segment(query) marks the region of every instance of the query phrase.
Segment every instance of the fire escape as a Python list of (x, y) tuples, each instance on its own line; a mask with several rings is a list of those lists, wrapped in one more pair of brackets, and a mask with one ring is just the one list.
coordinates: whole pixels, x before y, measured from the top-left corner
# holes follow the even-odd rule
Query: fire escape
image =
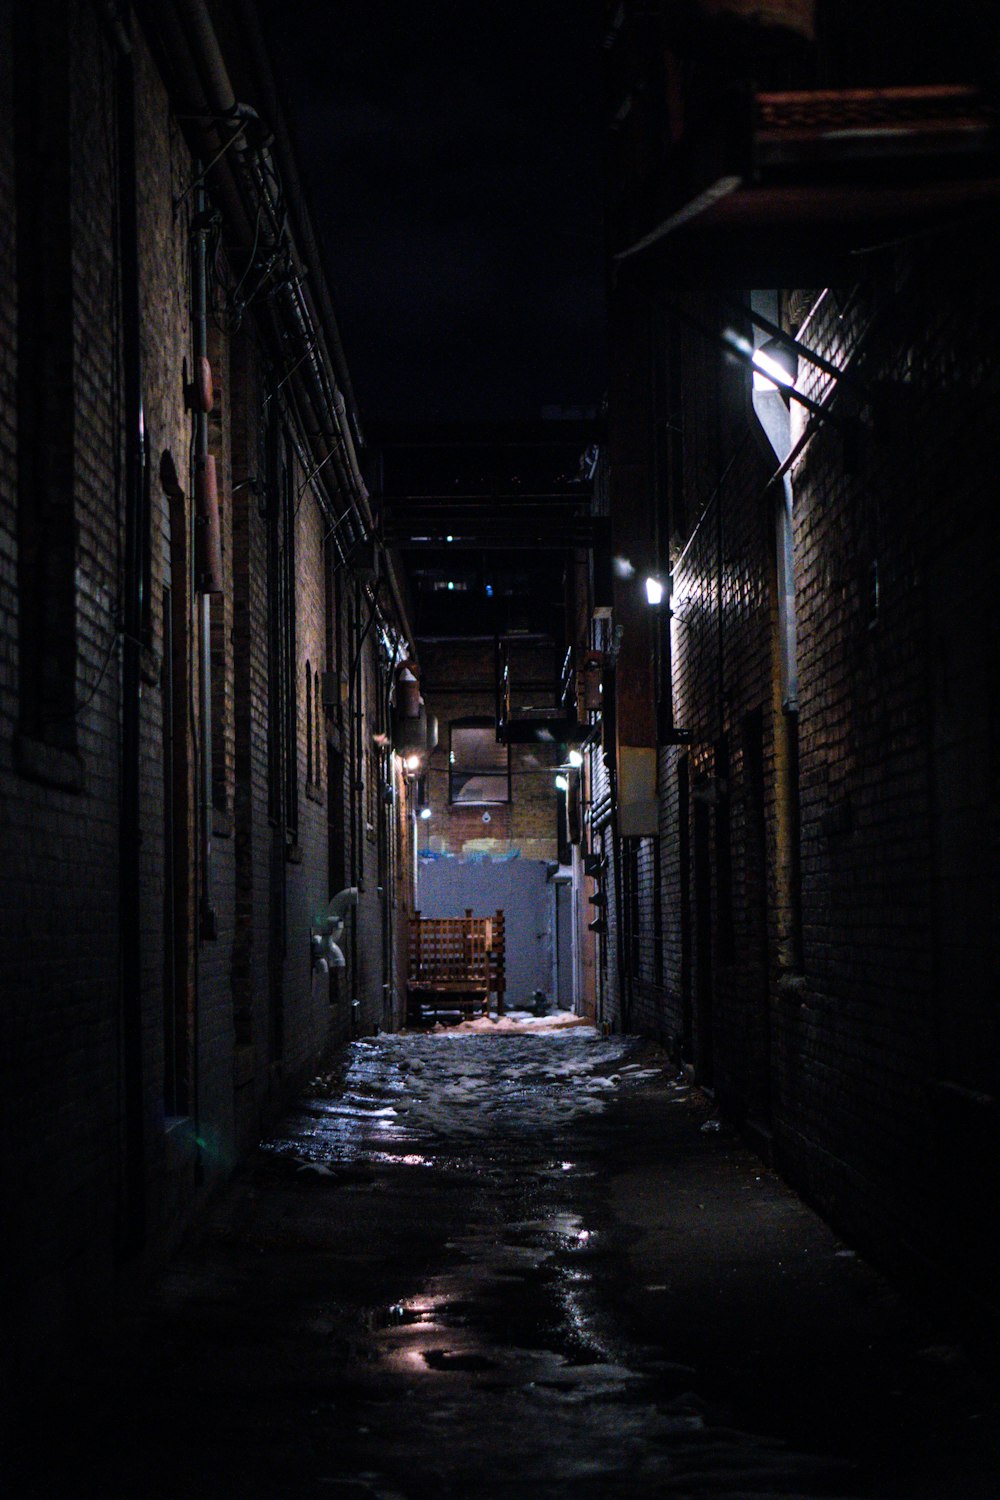
[(592, 514), (592, 455), (597, 433), (595, 421), (546, 421), (510, 428), (391, 431), (384, 434), (383, 524), (386, 544), (402, 553), (417, 598), (418, 634), (493, 639), (497, 739), (503, 743), (548, 742), (576, 746), (589, 734), (599, 671), (589, 647), (589, 601), (594, 589), (593, 550), (606, 548), (606, 522)]

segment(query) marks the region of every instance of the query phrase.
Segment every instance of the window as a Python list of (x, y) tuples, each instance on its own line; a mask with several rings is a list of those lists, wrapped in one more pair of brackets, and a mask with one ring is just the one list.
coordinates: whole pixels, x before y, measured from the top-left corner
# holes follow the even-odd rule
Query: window
[(453, 804), (476, 805), (506, 803), (510, 801), (509, 747), (497, 742), (495, 725), (490, 719), (453, 722), (450, 728), (449, 771), (449, 797)]

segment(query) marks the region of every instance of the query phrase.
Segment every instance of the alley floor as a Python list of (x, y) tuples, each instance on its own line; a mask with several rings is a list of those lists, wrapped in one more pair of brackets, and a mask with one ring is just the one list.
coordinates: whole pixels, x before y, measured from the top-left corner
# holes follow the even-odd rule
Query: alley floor
[(352, 1043), (242, 1172), (199, 1235), (29, 1422), (10, 1497), (100, 1495), (108, 1500), (258, 1497), (268, 1500), (584, 1500), (588, 1497), (880, 1497), (884, 1500), (995, 1500), (1000, 1494), (1000, 1395), (949, 1333), (909, 1307), (751, 1154), (653, 1044), (572, 1026), (548, 1030), (526, 1019), (500, 1035), (448, 1030)]

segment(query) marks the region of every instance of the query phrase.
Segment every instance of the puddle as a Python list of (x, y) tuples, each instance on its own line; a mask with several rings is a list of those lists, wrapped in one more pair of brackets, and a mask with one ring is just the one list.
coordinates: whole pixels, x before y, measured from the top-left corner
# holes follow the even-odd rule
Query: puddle
[(432, 1350), (423, 1352), (422, 1358), (428, 1367), (436, 1371), (483, 1372), (499, 1368), (498, 1362), (480, 1354), (459, 1352), (447, 1350)]

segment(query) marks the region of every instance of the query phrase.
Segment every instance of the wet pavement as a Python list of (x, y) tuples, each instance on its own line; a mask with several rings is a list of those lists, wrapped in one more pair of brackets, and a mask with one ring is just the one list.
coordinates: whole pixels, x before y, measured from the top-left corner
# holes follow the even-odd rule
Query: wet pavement
[(653, 1044), (572, 1027), (548, 1031), (525, 1020), (518, 1033), (447, 1032), (374, 1038), (350, 1045), (241, 1174), (198, 1237), (41, 1409), (8, 1494), (17, 1497), (96, 1494), (116, 1500), (233, 1496), (325, 1500), (586, 1500), (590, 1497), (866, 1497), (870, 1500), (990, 1500), (1000, 1496), (1000, 1396), (951, 1336), (907, 1305), (754, 1158)]

